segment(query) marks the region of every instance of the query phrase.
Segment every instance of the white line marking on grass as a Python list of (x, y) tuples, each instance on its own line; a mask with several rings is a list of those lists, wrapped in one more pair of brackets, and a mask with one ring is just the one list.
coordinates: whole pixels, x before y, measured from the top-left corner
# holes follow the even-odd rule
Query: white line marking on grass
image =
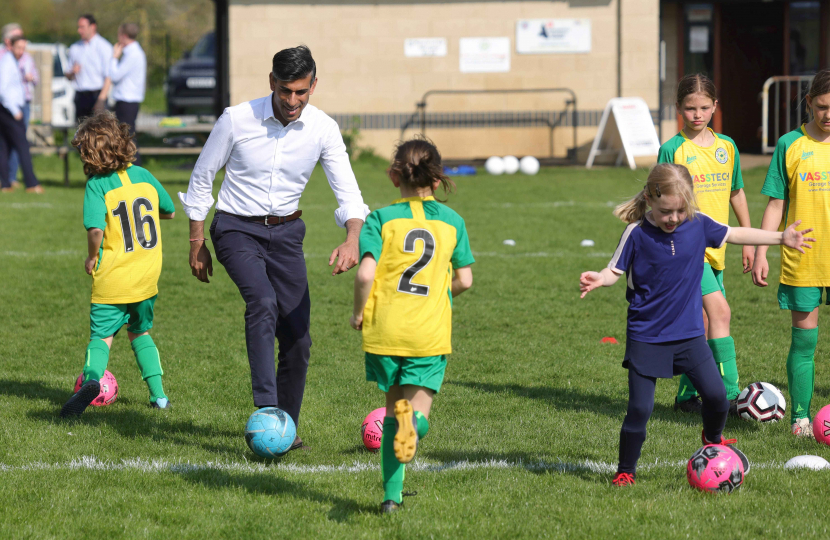
[(14, 209), (44, 208), (51, 208), (54, 206), (52, 204), (43, 202), (31, 202), (27, 203), (0, 203), (0, 207), (4, 207)]
[(611, 201), (602, 202), (598, 201), (580, 202), (569, 200), (567, 201), (546, 201), (538, 202), (516, 203), (507, 202), (505, 203), (488, 203), (480, 206), (495, 208), (549, 208), (572, 207), (580, 206), (581, 207), (613, 207), (617, 204)]
[[(0, 472), (69, 470), (118, 471), (135, 471), (147, 473), (188, 473), (204, 471), (226, 471), (256, 473), (270, 471), (275, 471), (293, 474), (355, 474), (378, 471), (379, 463), (355, 462), (350, 465), (304, 465), (275, 463), (269, 464), (249, 462), (215, 462), (209, 461), (200, 463), (182, 462), (171, 462), (166, 460), (126, 459), (118, 461), (101, 460), (92, 456), (85, 456), (65, 463), (51, 463), (35, 462), (24, 465), (15, 466), (0, 464)], [(612, 473), (616, 470), (617, 464), (589, 460), (573, 463), (561, 461), (553, 462), (537, 461), (533, 462), (498, 460), (493, 459), (482, 461), (455, 461), (440, 463), (417, 460), (408, 465), (408, 471), (438, 473), (450, 471), (465, 471), (489, 469), (522, 469), (533, 472), (570, 472), (585, 471), (595, 473)], [(673, 461), (659, 459), (650, 463), (642, 463), (637, 467), (641, 470), (662, 469), (681, 469), (686, 467), (687, 461)], [(784, 462), (779, 461), (752, 463), (752, 469), (783, 469)]]
[(29, 252), (13, 251), (6, 251), (2, 252), (3, 256), (24, 258), (47, 257), (74, 257), (83, 256), (85, 252), (72, 250), (62, 250), (58, 251)]

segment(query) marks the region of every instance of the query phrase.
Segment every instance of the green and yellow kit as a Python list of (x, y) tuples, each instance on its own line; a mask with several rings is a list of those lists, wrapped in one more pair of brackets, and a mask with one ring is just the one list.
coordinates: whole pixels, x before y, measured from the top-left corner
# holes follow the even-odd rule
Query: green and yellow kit
[(155, 296), (158, 292), (157, 283), (162, 268), (162, 238), (158, 215), (175, 213), (173, 201), (158, 181), (145, 169), (131, 165), (127, 170), (91, 177), (87, 182), (84, 201), (84, 227), (88, 230), (94, 228), (102, 229), (104, 233), (98, 261), (93, 273), (92, 304), (128, 304), (142, 301)]
[(762, 190), (762, 194), (785, 201), (785, 209), (779, 230), (783, 230), (798, 219), (802, 221), (800, 228), (814, 228), (810, 235), (817, 241), (803, 253), (785, 246), (781, 246), (781, 263), (780, 284), (798, 287), (830, 287), (830, 246), (824, 236), (830, 226), (830, 143), (818, 142), (807, 134), (805, 125), (801, 127), (783, 136), (778, 140)]
[(451, 285), (454, 269), (470, 265), (474, 262), (464, 221), (457, 213), (431, 197), (413, 197), (395, 200), (390, 206), (372, 212), (367, 218), (360, 237), (361, 260), (368, 253), (377, 261), (375, 277), (364, 312), (363, 329), (363, 347), (365, 352), (383, 356), (416, 357), (439, 356), (451, 353)]
[[(706, 148), (698, 146), (687, 137), (683, 131), (674, 136), (659, 148), (658, 163), (672, 163), (684, 165), (690, 172), (699, 209), (714, 220), (725, 224), (729, 223), (729, 209), (731, 192), (743, 188), (739, 154), (733, 139), (707, 128), (715, 138), (715, 143)], [(725, 266), (725, 245), (720, 248), (706, 248), (705, 261), (709, 263), (714, 270), (723, 270)]]

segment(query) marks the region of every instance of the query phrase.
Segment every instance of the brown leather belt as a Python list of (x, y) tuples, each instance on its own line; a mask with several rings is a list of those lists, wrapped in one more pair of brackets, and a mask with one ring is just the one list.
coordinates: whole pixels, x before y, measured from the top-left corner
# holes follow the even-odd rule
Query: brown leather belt
[(287, 216), (243, 216), (234, 214), (220, 210), (217, 210), (218, 213), (228, 215), (239, 219), (248, 222), (260, 223), (270, 225), (276, 225), (295, 220), (301, 217), (302, 211), (298, 210)]

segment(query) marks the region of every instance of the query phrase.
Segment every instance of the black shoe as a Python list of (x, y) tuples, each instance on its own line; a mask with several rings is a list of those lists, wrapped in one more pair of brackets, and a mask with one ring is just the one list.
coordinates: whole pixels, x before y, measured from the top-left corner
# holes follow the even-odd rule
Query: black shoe
[(739, 458), (743, 465), (745, 475), (750, 471), (751, 465), (746, 456), (739, 450), (733, 445), (727, 445)]
[(702, 407), (702, 402), (699, 396), (697, 395), (687, 400), (680, 402), (675, 397), (674, 410), (686, 413), (695, 413), (700, 414)]
[(302, 440), (297, 436), (295, 436), (295, 440), (289, 448), (287, 452), (295, 450), (300, 449), (307, 451), (311, 449), (311, 447), (304, 444)]
[(734, 399), (729, 400), (729, 403), (728, 416), (736, 417), (740, 417), (737, 408), (737, 397)]
[(61, 410), (60, 415), (63, 418), (75, 416), (80, 416), (91, 403), (100, 393), (100, 385), (98, 381), (94, 380), (89, 380), (65, 403)]
[(380, 512), (383, 514), (388, 514), (393, 513), (402, 508), (403, 502), (397, 503), (391, 500), (383, 501), (380, 507)]

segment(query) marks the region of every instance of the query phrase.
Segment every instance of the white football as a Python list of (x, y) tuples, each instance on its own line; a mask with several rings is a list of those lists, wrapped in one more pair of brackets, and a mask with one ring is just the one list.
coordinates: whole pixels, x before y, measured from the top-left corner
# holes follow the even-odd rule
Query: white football
[(822, 457), (811, 455), (804, 455), (795, 457), (786, 462), (784, 465), (785, 469), (792, 469), (805, 468), (815, 470), (819, 470), (827, 468), (830, 468), (830, 463)]
[(509, 175), (515, 174), (519, 170), (520, 164), (519, 159), (514, 156), (503, 156), (504, 169), (505, 168), (504, 172)]
[(782, 393), (774, 385), (764, 382), (756, 382), (751, 384), (740, 393), (737, 399), (737, 410), (739, 415), (746, 420), (753, 420), (762, 422), (775, 421), (780, 420), (784, 415), (786, 408), (786, 402)]
[(505, 171), (505, 167), (504, 160), (500, 157), (496, 156), (492, 156), (486, 160), (485, 164), (485, 168), (488, 173), (492, 175), (502, 175)]
[(531, 156), (524, 156), (520, 161), (520, 169), (522, 173), (529, 175), (533, 175), (537, 174), (540, 168), (540, 163), (535, 157)]

